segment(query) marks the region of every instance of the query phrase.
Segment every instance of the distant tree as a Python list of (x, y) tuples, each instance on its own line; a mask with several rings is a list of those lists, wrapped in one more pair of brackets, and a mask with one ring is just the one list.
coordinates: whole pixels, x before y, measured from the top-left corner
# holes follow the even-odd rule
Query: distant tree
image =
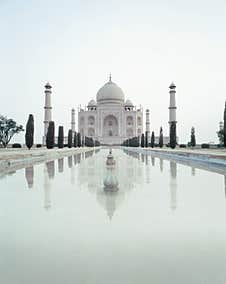
[(34, 118), (32, 114), (29, 114), (29, 117), (26, 125), (25, 142), (28, 149), (31, 150), (29, 149), (33, 146), (34, 138)]
[(159, 141), (159, 147), (162, 148), (163, 146), (163, 130), (161, 126), (160, 128)]
[(64, 131), (63, 126), (59, 126), (58, 131), (58, 148), (63, 148), (64, 146)]
[(96, 147), (100, 146), (100, 142), (98, 140), (94, 140), (96, 141), (94, 142)]
[(151, 138), (151, 147), (154, 148), (155, 144), (155, 138), (154, 131), (152, 131)]
[(224, 144), (224, 123), (222, 122), (220, 122), (220, 126), (218, 132), (217, 130), (217, 135), (219, 140), (219, 144), (221, 145)]
[(145, 146), (147, 149), (148, 145), (148, 132), (146, 130), (145, 135)]
[(139, 137), (132, 137), (134, 138), (130, 138), (129, 141), (129, 146), (134, 147), (139, 147)]
[(74, 132), (74, 147), (78, 147), (77, 138), (77, 134), (78, 133)]
[(174, 122), (171, 122), (170, 127), (170, 141), (169, 145), (173, 150), (176, 146), (176, 122), (172, 121)]
[(196, 145), (195, 128), (193, 126), (191, 129), (191, 139), (190, 143), (192, 147), (195, 147)]
[(55, 140), (54, 142), (55, 138), (54, 140), (55, 136), (55, 126), (54, 121), (50, 121), (49, 123), (46, 139), (46, 143), (47, 149), (51, 149), (54, 148)]
[(72, 148), (72, 139), (73, 139), (72, 135), (72, 131), (73, 130), (69, 129), (68, 134), (68, 148)]
[(145, 144), (145, 138), (143, 133), (142, 132), (141, 141), (141, 147), (144, 148)]
[(85, 136), (82, 136), (81, 141), (81, 146), (84, 147), (85, 145)]
[(85, 142), (84, 142), (86, 147), (94, 147), (94, 141), (92, 137), (86, 137), (85, 135)]
[(11, 140), (14, 135), (20, 133), (18, 132), (24, 131), (23, 126), (21, 125), (17, 125), (16, 121), (15, 121), (12, 119), (8, 119), (7, 117), (0, 115), (0, 144), (2, 144), (4, 148), (6, 148), (8, 144)]
[(81, 135), (78, 131), (77, 136), (77, 146), (80, 147), (81, 147)]
[(226, 101), (225, 103), (224, 116), (224, 147), (226, 147)]

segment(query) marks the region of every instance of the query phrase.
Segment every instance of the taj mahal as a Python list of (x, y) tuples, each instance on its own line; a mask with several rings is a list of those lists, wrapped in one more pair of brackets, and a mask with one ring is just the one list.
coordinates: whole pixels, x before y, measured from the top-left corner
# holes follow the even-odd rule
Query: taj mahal
[[(112, 81), (112, 78), (110, 74), (108, 82), (103, 85), (98, 91), (96, 95), (96, 100), (90, 100), (87, 106), (78, 108), (78, 126), (76, 131), (75, 122), (75, 109), (72, 107), (71, 114), (71, 129), (74, 134), (77, 130), (81, 135), (81, 137), (90, 137), (98, 141), (103, 145), (121, 145), (126, 139), (134, 137), (141, 137), (142, 133), (146, 132), (148, 136), (148, 141), (150, 141), (150, 113), (149, 109), (146, 109), (145, 114), (145, 123), (143, 120), (143, 110), (142, 106), (136, 107), (130, 99), (126, 99), (123, 91), (117, 84)], [(51, 101), (52, 87), (48, 82), (45, 86), (44, 126), (43, 144), (45, 144), (49, 123), (52, 119), (52, 106)], [(176, 122), (176, 102), (175, 97), (176, 91), (176, 87), (173, 82), (169, 87), (170, 91), (169, 118), (169, 126), (172, 122)], [(169, 137), (164, 135), (164, 144), (169, 143)], [(157, 135), (155, 138), (156, 143), (158, 143), (159, 138)], [(67, 137), (63, 140), (67, 143)], [(145, 125), (145, 129), (143, 129), (144, 123)]]
[(78, 117), (78, 130), (82, 136), (92, 137), (96, 140), (100, 141), (101, 144), (121, 144), (125, 139), (141, 135), (143, 131), (143, 113), (142, 108), (136, 108), (129, 99), (125, 100), (125, 96), (121, 88), (117, 84), (113, 82), (110, 74), (109, 81), (104, 86), (99, 89), (96, 96), (96, 101), (91, 99), (86, 109), (79, 108)]

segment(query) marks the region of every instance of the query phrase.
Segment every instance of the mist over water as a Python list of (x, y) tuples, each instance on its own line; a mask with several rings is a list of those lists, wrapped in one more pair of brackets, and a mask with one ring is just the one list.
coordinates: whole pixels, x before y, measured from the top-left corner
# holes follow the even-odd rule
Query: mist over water
[(118, 149), (112, 149), (116, 164), (114, 174), (119, 184), (119, 190), (115, 192), (104, 192), (103, 180), (107, 174), (106, 163), (108, 149), (71, 156), (22, 169), (0, 177), (0, 252), (0, 270), (1, 282), (5, 284), (20, 283), (60, 283), (96, 283), (100, 284), (151, 283), (226, 283), (226, 228), (225, 224), (226, 208), (226, 177), (219, 174), (161, 159)]

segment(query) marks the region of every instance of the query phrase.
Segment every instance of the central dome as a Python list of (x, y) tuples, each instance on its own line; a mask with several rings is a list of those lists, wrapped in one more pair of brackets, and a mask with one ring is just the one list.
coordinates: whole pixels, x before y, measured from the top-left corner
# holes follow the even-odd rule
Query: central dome
[(96, 97), (97, 103), (102, 104), (106, 103), (123, 104), (125, 99), (124, 93), (123, 93), (122, 89), (113, 82), (111, 80), (111, 75), (109, 80), (102, 88), (101, 87), (97, 93)]

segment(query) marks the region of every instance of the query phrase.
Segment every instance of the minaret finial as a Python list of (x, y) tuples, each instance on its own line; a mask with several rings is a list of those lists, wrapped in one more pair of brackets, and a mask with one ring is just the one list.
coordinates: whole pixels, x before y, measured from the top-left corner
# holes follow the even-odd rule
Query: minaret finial
[(109, 77), (109, 82), (113, 81), (112, 80), (112, 76), (110, 72)]

